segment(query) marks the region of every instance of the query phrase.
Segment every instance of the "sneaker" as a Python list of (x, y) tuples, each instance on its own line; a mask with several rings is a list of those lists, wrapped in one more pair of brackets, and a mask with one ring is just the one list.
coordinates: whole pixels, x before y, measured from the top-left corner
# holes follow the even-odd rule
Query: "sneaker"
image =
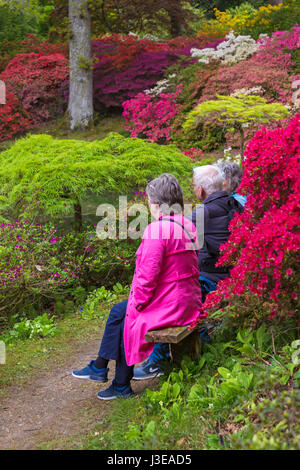
[(149, 361), (149, 357), (140, 367), (134, 369), (133, 381), (134, 380), (143, 380), (158, 377), (164, 375), (164, 372), (158, 364), (153, 362)]
[(90, 379), (91, 376), (96, 377), (98, 381), (103, 382), (107, 382), (107, 378), (108, 368), (100, 369), (95, 368), (95, 366), (93, 365), (95, 361), (91, 361), (89, 365), (86, 367), (80, 370), (75, 370), (72, 372), (72, 376), (73, 376), (80, 379)]
[(118, 398), (128, 398), (134, 395), (130, 385), (126, 385), (121, 387), (117, 387), (113, 381), (110, 387), (103, 391), (100, 391), (97, 395), (98, 398), (102, 400), (112, 400)]

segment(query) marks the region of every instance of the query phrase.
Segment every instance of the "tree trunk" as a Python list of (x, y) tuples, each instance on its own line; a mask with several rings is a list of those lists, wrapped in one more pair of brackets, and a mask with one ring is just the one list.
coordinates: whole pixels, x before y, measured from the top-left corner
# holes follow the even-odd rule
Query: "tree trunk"
[(171, 11), (169, 11), (170, 21), (170, 33), (172, 38), (180, 36), (182, 33), (182, 25), (179, 20), (178, 15), (175, 14)]
[(82, 209), (79, 201), (77, 201), (74, 205), (74, 226), (75, 232), (80, 232), (82, 229)]
[(69, 0), (70, 53), (69, 55), (70, 61), (70, 78), (69, 97), (68, 112), (69, 110), (70, 126), (71, 130), (78, 129), (84, 129), (93, 123), (93, 81), (91, 47), (91, 22), (90, 15), (87, 4), (87, 0)]

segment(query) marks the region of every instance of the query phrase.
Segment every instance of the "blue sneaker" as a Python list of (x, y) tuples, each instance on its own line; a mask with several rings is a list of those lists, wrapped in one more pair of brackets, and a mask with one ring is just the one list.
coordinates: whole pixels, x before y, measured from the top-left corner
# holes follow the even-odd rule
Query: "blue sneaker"
[(164, 371), (161, 368), (158, 363), (153, 363), (149, 357), (140, 367), (134, 369), (134, 373), (133, 378), (135, 380), (142, 380), (154, 378), (164, 375)]
[(96, 376), (97, 376), (97, 380), (101, 382), (107, 382), (107, 380), (108, 368), (100, 369), (98, 369), (93, 365), (95, 361), (92, 360), (88, 366), (80, 370), (75, 370), (72, 372), (72, 376), (73, 376), (80, 379), (90, 379), (91, 376), (95, 377)]
[(103, 391), (100, 391), (97, 395), (98, 398), (102, 400), (112, 400), (118, 398), (128, 398), (134, 395), (130, 385), (126, 385), (121, 387), (117, 387), (115, 384), (115, 381), (113, 381), (110, 387)]

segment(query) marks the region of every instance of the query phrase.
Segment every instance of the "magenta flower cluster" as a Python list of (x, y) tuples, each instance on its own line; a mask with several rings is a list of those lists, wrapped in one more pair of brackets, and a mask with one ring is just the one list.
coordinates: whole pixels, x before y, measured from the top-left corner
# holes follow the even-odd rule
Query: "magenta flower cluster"
[(143, 93), (139, 93), (134, 99), (128, 100), (123, 103), (124, 110), (123, 115), (125, 119), (125, 128), (130, 131), (131, 137), (144, 137), (153, 142), (160, 142), (169, 141), (171, 137), (171, 124), (177, 113), (180, 105), (176, 101), (178, 96), (182, 90), (182, 86), (181, 84), (177, 86), (175, 93), (160, 93), (155, 99), (151, 94)]

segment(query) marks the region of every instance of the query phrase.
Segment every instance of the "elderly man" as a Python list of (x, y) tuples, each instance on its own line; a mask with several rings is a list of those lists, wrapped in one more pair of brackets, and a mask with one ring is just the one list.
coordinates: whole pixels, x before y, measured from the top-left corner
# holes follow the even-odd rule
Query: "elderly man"
[(204, 233), (202, 248), (200, 248), (198, 258), (201, 275), (199, 279), (202, 291), (202, 301), (204, 301), (208, 292), (215, 290), (219, 281), (229, 276), (229, 269), (224, 267), (215, 267), (220, 255), (220, 246), (227, 241), (230, 233), (228, 226), (236, 211), (242, 212), (243, 208), (235, 198), (231, 197), (224, 188), (224, 177), (219, 167), (208, 165), (194, 168), (193, 181), (194, 191), (199, 201), (203, 203), (203, 207), (194, 210), (190, 217), (195, 225), (199, 228), (201, 223), (200, 216), (203, 216), (200, 211), (204, 210)]

